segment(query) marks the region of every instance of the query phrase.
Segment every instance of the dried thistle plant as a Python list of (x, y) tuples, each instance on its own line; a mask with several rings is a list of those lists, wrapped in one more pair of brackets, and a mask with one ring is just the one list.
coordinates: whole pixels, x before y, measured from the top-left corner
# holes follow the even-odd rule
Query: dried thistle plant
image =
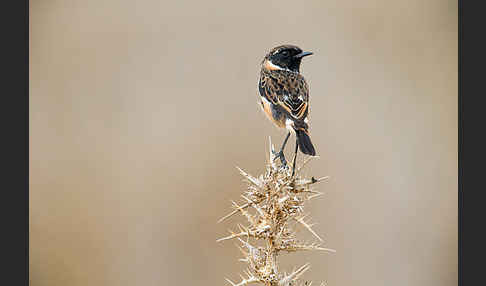
[[(329, 177), (307, 179), (301, 178), (300, 172), (302, 168), (312, 157), (307, 158), (304, 162), (296, 171), (293, 177), (290, 168), (276, 165), (274, 147), (270, 141), (269, 163), (265, 174), (255, 178), (238, 168), (243, 177), (248, 181), (248, 189), (240, 196), (244, 199), (243, 203), (232, 202), (234, 210), (229, 214), (219, 220), (220, 222), (238, 213), (244, 216), (248, 221), (247, 225), (237, 224), (238, 231), (230, 231), (230, 235), (216, 240), (223, 241), (235, 239), (239, 242), (238, 246), (244, 257), (239, 260), (247, 263), (248, 267), (245, 273), (246, 277), (241, 275), (241, 280), (238, 284), (226, 279), (232, 286), (241, 286), (253, 283), (259, 283), (269, 286), (290, 286), (301, 285), (310, 286), (312, 282), (302, 282), (298, 280), (310, 267), (308, 263), (296, 269), (289, 273), (281, 272), (278, 267), (277, 258), (282, 252), (293, 252), (307, 250), (314, 250), (335, 252), (335, 250), (321, 247), (322, 240), (316, 233), (309, 222), (308, 214), (304, 214), (304, 203), (323, 194), (312, 189), (311, 186), (326, 179)], [(309, 243), (303, 242), (297, 239), (294, 229), (299, 225), (304, 226), (319, 242)]]

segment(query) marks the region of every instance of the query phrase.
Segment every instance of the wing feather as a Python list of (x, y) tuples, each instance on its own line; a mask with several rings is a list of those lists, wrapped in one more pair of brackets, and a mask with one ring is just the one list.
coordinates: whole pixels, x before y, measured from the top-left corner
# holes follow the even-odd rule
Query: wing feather
[(290, 115), (295, 119), (300, 120), (305, 119), (308, 113), (308, 99), (309, 97), (307, 84), (304, 78), (299, 74), (291, 73), (293, 74), (283, 74), (279, 72), (278, 73), (262, 76), (260, 79), (259, 87), (260, 95), (266, 98), (270, 102), (283, 108)]

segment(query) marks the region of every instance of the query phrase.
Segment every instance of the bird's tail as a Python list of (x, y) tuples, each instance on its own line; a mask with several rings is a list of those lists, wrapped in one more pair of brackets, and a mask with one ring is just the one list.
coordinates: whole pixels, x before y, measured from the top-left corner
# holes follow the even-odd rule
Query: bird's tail
[(311, 141), (307, 131), (304, 129), (296, 129), (296, 134), (297, 140), (299, 147), (302, 152), (303, 153), (308, 155), (315, 156), (316, 154), (314, 147)]

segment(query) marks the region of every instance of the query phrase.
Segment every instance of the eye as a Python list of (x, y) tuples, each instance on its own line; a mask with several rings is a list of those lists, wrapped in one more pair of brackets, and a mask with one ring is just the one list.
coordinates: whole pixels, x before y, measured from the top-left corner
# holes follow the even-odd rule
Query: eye
[(289, 54), (288, 50), (284, 50), (282, 53), (283, 56), (288, 56)]

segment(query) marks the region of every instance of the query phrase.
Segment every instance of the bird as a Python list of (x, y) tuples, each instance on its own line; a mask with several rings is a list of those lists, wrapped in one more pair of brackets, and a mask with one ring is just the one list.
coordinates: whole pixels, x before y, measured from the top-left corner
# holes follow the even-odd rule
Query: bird
[(304, 51), (295, 45), (285, 44), (273, 48), (266, 54), (261, 63), (261, 68), (258, 86), (261, 106), (263, 111), (274, 125), (279, 128), (286, 128), (288, 132), (283, 142), (279, 152), (275, 153), (275, 159), (280, 158), (282, 165), (286, 167), (287, 165), (283, 151), (291, 133), (295, 134), (296, 140), (292, 174), (293, 177), (295, 173), (295, 163), (297, 154), (299, 149), (304, 154), (312, 156), (316, 156), (316, 152), (309, 135), (309, 123), (308, 119), (309, 109), (309, 90), (307, 82), (300, 72), (300, 67), (302, 59), (307, 56), (311, 55), (314, 53)]

